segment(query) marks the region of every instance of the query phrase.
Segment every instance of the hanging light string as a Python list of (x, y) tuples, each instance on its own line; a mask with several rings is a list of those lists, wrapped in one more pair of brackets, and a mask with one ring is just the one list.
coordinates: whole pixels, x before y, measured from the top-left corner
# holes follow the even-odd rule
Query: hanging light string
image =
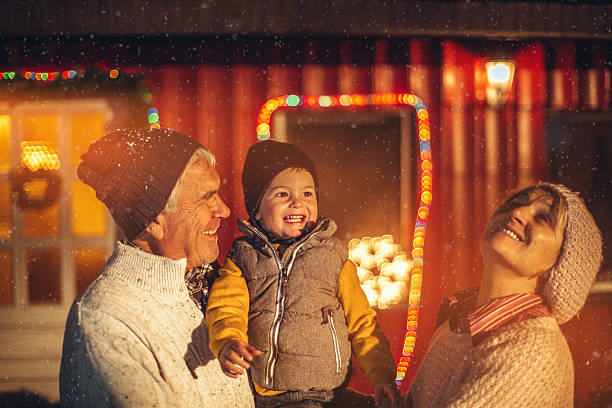
[(158, 110), (154, 107), (151, 107), (147, 112), (147, 118), (150, 128), (160, 128), (159, 118), (159, 114)]
[(319, 108), (335, 108), (369, 106), (400, 105), (411, 105), (416, 111), (420, 166), (418, 171), (419, 179), (418, 199), (419, 203), (417, 212), (412, 245), (412, 258), (413, 266), (410, 279), (409, 302), (402, 353), (396, 371), (396, 384), (400, 385), (405, 376), (414, 354), (420, 305), (423, 271), (423, 261), (425, 237), (425, 233), (432, 200), (433, 167), (430, 140), (430, 131), (428, 111), (420, 98), (410, 93), (388, 93), (384, 94), (359, 94), (327, 95), (316, 96), (312, 95), (285, 95), (272, 98), (266, 101), (260, 110), (257, 120), (256, 132), (258, 141), (270, 139), (271, 135), (270, 123), (272, 114), (279, 108), (294, 107)]
[[(46, 82), (51, 82), (59, 80), (71, 80), (83, 78), (89, 71), (84, 69), (73, 70), (55, 71), (50, 71), (50, 72), (34, 70), (31, 71), (23, 70), (19, 72), (13, 71), (0, 72), (0, 80), (13, 80), (21, 78), (27, 80)], [(93, 70), (90, 72), (101, 73), (112, 79), (117, 79), (119, 76), (119, 71), (116, 67), (107, 71), (101, 71)]]

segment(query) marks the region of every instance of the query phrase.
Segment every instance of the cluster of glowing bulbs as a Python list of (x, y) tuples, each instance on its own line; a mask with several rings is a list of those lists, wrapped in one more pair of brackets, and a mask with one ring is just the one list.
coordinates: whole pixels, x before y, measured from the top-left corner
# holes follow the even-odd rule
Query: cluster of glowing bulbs
[(394, 243), (392, 235), (384, 235), (380, 237), (355, 239), (349, 241), (349, 257), (357, 266), (357, 272), (361, 286), (371, 306), (380, 309), (388, 309), (408, 304), (412, 263), (407, 254), (401, 250), (400, 244)]
[[(413, 356), (416, 339), (421, 292), (425, 231), (432, 201), (433, 171), (430, 137), (429, 116), (426, 107), (416, 95), (408, 93), (385, 93), (377, 94), (309, 95), (282, 95), (267, 100), (262, 107), (257, 118), (256, 132), (258, 140), (268, 140), (271, 136), (270, 121), (273, 113), (280, 108), (302, 107), (319, 109), (342, 108), (351, 108), (358, 109), (364, 106), (380, 106), (409, 105), (415, 108), (420, 161), (419, 178), (418, 204), (412, 245), (411, 258), (395, 255), (388, 264), (400, 264), (405, 261), (408, 268), (389, 266), (382, 262), (382, 253), (379, 260), (381, 270), (385, 264), (385, 272), (379, 270), (378, 279), (370, 279), (365, 268), (358, 272), (363, 279), (364, 291), (375, 284), (381, 292), (374, 303), (374, 295), (370, 293), (369, 302), (381, 309), (381, 297), (383, 306), (395, 304), (400, 305), (406, 291), (397, 283), (396, 289), (382, 290), (386, 282), (405, 282), (410, 285), (407, 291), (408, 308), (402, 353), (396, 372), (396, 382), (399, 386), (404, 378)], [(375, 256), (362, 259), (369, 265), (377, 265), (376, 256), (381, 246), (387, 251), (387, 244), (394, 245), (391, 238), (383, 236), (375, 244), (378, 248), (374, 249), (371, 238), (352, 242), (352, 259), (362, 258), (364, 254)], [(407, 269), (411, 270), (409, 280), (405, 276)], [(374, 284), (368, 282), (374, 280)]]

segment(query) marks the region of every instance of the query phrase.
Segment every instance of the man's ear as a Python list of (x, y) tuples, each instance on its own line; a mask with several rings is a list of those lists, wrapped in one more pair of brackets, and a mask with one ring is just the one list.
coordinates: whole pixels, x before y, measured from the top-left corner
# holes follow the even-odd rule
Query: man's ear
[(160, 240), (164, 238), (164, 234), (165, 228), (164, 229), (165, 221), (164, 214), (160, 214), (146, 227), (145, 231), (155, 238), (156, 240)]

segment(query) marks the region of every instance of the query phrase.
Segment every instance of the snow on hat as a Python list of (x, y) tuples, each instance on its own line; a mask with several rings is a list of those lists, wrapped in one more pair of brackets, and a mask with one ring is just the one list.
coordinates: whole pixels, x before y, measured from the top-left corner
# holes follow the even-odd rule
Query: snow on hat
[(137, 236), (162, 212), (175, 185), (194, 152), (203, 146), (187, 135), (169, 129), (148, 128), (144, 129), (121, 129), (104, 136), (91, 144), (87, 152), (81, 156), (82, 161), (77, 170), (79, 178), (95, 190), (97, 198), (106, 205), (116, 222), (123, 230), (130, 241)]
[(567, 205), (567, 223), (565, 229), (564, 238), (559, 257), (548, 278), (543, 290), (543, 296), (559, 324), (563, 324), (575, 316), (584, 305), (590, 292), (591, 287), (600, 268), (602, 261), (602, 241), (601, 234), (591, 214), (578, 194), (571, 191), (563, 185), (553, 184), (545, 184), (557, 190), (565, 200)]
[(275, 176), (284, 170), (290, 168), (302, 168), (310, 172), (313, 178), (318, 198), (318, 180), (316, 170), (313, 162), (300, 148), (292, 144), (270, 140), (266, 140), (255, 144), (249, 148), (243, 169), (242, 178), (243, 189), (246, 209), (249, 217), (254, 218), (256, 214), (263, 196), (267, 188)]

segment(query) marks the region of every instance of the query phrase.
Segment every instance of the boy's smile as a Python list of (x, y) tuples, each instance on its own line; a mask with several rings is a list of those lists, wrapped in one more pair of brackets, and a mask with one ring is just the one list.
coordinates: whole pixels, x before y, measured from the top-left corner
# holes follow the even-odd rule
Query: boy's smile
[(256, 218), (267, 231), (283, 239), (295, 238), (301, 235), (309, 224), (316, 221), (318, 213), (317, 200), (313, 177), (308, 171), (300, 168), (288, 168), (276, 175), (263, 195)]

